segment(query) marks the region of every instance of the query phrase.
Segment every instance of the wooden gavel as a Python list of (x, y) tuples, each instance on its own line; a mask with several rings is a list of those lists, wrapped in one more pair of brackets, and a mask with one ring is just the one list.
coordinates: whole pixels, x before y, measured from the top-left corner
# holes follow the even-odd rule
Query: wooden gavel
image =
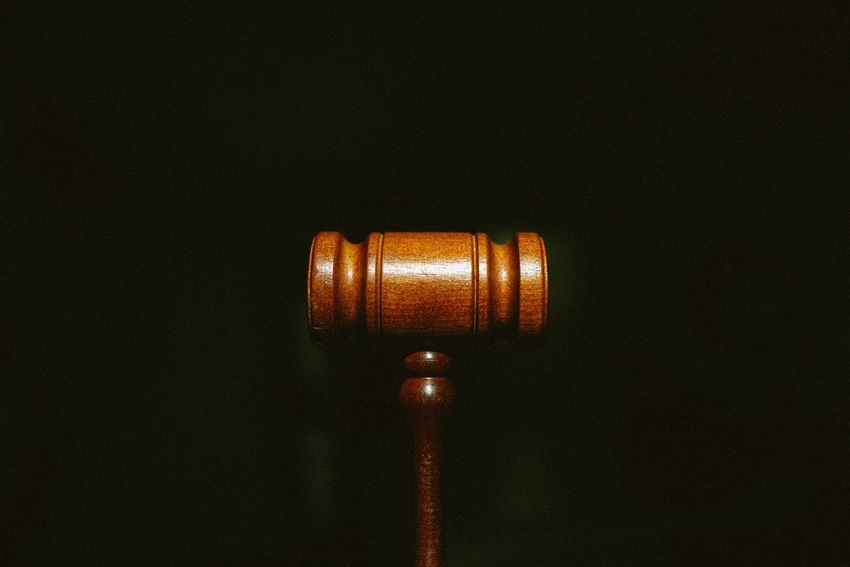
[(399, 394), (413, 422), (416, 451), (416, 567), (440, 567), (444, 566), (440, 490), (441, 429), (453, 396), (453, 386), (445, 375), (450, 364), (449, 357), (433, 349), (438, 345), (442, 348), (501, 337), (525, 346), (537, 344), (547, 324), (548, 290), (546, 255), (543, 240), (535, 233), (517, 232), (507, 244), (493, 244), (485, 234), (455, 233), (371, 233), (363, 244), (350, 244), (340, 232), (321, 232), (313, 239), (308, 278), (308, 320), (312, 339), (321, 346), (330, 346), (349, 338), (396, 342), (416, 351), (404, 359), (407, 370), (414, 376), (403, 383)]

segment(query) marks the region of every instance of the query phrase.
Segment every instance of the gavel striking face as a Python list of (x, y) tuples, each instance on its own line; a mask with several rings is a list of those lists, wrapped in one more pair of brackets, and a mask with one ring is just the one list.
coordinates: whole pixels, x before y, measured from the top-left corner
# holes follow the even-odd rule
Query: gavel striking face
[(440, 429), (454, 392), (450, 381), (443, 376), (450, 365), (447, 355), (430, 350), (435, 345), (465, 345), (478, 339), (505, 338), (527, 346), (535, 344), (546, 328), (548, 305), (548, 285), (544, 242), (536, 233), (518, 232), (507, 244), (493, 244), (485, 234), (455, 233), (371, 233), (363, 244), (351, 244), (338, 232), (321, 232), (313, 239), (308, 278), (308, 319), (311, 336), (319, 346), (332, 345), (352, 336), (413, 345), (416, 351), (405, 359), (406, 368), (415, 376), (403, 382), (400, 395), (411, 416), (415, 433), (417, 512), (416, 567), (443, 567), (439, 485)]

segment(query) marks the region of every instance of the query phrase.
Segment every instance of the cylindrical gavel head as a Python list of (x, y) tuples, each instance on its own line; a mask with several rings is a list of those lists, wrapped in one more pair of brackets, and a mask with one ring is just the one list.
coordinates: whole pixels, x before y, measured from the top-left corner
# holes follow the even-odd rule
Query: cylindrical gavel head
[(338, 232), (321, 232), (313, 239), (308, 278), (308, 315), (310, 331), (314, 341), (323, 346), (354, 335), (370, 338), (433, 339), (441, 341), (448, 339), (506, 337), (528, 343), (541, 336), (547, 323), (548, 291), (546, 256), (543, 240), (536, 233), (518, 232), (506, 245), (493, 244), (485, 234), (455, 233), (371, 233), (363, 244), (351, 244)]

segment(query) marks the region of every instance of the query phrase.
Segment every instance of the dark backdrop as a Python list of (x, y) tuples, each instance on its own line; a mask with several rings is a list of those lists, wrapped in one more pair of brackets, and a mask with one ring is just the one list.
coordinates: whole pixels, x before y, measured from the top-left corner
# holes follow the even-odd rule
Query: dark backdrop
[(406, 565), (412, 560), (412, 454), (407, 424), (395, 397), (404, 372), (396, 362), (353, 348), (335, 356), (316, 351), (305, 333), (305, 279), (310, 239), (320, 230), (341, 230), (354, 242), (373, 230), (483, 230), (502, 242), (515, 230), (538, 231), (548, 243), (551, 278), (551, 330), (541, 350), (520, 354), (502, 346), (455, 355), (458, 398), (446, 440), (446, 519), (449, 565), (731, 564), (830, 563), (846, 556), (848, 437), (848, 277), (839, 267), (847, 260), (848, 52), (849, 8), (794, 1), (759, 8), (722, 3), (690, 9), (590, 1), (552, 9), (525, 1), (514, 6), (294, 7), (129, 6), (3, 9), (0, 96), (0, 377), (0, 552), (7, 565)]

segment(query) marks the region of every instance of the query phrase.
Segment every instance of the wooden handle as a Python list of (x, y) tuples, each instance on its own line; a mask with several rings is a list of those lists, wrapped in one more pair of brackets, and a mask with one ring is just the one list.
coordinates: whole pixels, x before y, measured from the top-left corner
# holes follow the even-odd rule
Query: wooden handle
[(400, 392), (400, 398), (408, 410), (414, 430), (415, 450), (416, 526), (415, 567), (444, 567), (445, 559), (442, 532), (442, 506), (440, 490), (440, 464), (443, 423), (453, 400), (454, 390), (449, 378), (443, 377), (449, 366), (449, 359), (446, 355), (431, 351), (423, 351), (412, 354), (405, 359), (405, 365), (414, 376), (403, 383)]
[(313, 239), (308, 280), (308, 318), (312, 337), (318, 344), (327, 344), (348, 336), (426, 338), (501, 336), (523, 340), (541, 336), (546, 326), (548, 302), (546, 255), (543, 240), (536, 233), (518, 232), (506, 245), (493, 244), (485, 234), (455, 233), (371, 233), (363, 244), (351, 244), (338, 232), (321, 232)]

